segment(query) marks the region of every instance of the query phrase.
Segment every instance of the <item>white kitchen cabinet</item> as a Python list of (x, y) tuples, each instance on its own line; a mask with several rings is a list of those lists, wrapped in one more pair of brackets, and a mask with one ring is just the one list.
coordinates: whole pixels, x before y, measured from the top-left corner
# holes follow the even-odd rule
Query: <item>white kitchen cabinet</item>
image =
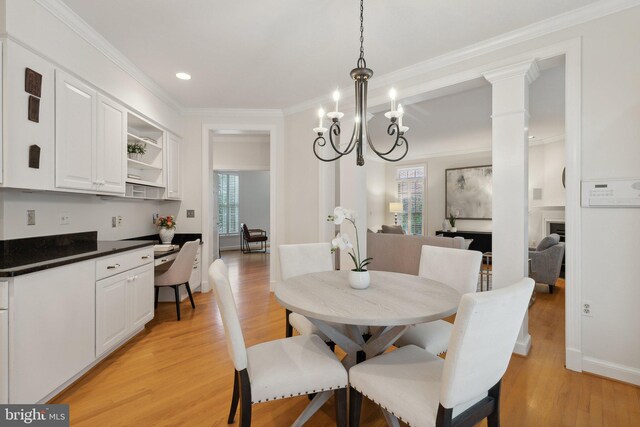
[(180, 155), (181, 143), (178, 137), (172, 134), (168, 134), (168, 141), (167, 172), (167, 199), (180, 199), (182, 194), (181, 189), (182, 182), (181, 177), (181, 157)]
[(95, 359), (95, 261), (89, 260), (60, 267), (45, 270), (13, 278), (9, 294), (9, 403), (37, 403), (92, 363)]
[(133, 279), (128, 284), (128, 288), (129, 292), (128, 297), (130, 307), (129, 314), (129, 320), (131, 331), (142, 327), (154, 317), (154, 271), (153, 264), (134, 271)]
[[(96, 281), (96, 337), (95, 356), (99, 357), (106, 352), (120, 344), (128, 336), (143, 326), (154, 317), (154, 272), (153, 259), (151, 250), (147, 249), (106, 258), (97, 262), (96, 274), (99, 279), (107, 271), (112, 271), (114, 275)], [(103, 264), (106, 268), (115, 266), (119, 268), (104, 271)]]
[(127, 112), (124, 107), (102, 95), (98, 95), (97, 102), (97, 129), (95, 182), (99, 193), (113, 193), (124, 194), (127, 163), (125, 152), (127, 141)]
[(127, 292), (129, 276), (125, 273), (124, 273), (105, 279), (101, 280), (96, 283), (96, 356), (98, 356), (116, 345), (126, 337), (129, 325), (127, 309)]
[(79, 80), (60, 70), (56, 70), (56, 103), (55, 135), (56, 157), (56, 187), (69, 189), (96, 190), (96, 107), (97, 92)]
[[(52, 190), (54, 186), (54, 109), (55, 105), (54, 92), (54, 66), (41, 57), (12, 41), (7, 39), (5, 55), (6, 63), (5, 71), (6, 89), (3, 95), (5, 99), (4, 122), (4, 173), (3, 186), (7, 187), (42, 190)], [(37, 123), (28, 119), (28, 110), (30, 94), (25, 91), (25, 72), (28, 67), (42, 76), (40, 98), (36, 97), (39, 102), (39, 117)], [(37, 146), (40, 151), (38, 167), (29, 167), (29, 151), (31, 146)]]

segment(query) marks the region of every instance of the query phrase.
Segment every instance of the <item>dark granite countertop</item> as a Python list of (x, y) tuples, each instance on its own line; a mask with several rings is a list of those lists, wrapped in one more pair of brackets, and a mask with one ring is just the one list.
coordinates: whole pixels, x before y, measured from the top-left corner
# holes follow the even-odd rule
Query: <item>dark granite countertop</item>
[[(136, 241), (101, 241), (87, 242), (80, 247), (66, 252), (56, 248), (57, 257), (34, 262), (30, 262), (37, 259), (47, 255), (40, 252), (40, 256), (36, 256), (30, 251), (22, 251), (21, 257), (14, 254), (12, 261), (13, 266), (5, 265), (0, 270), (0, 277), (13, 277), (87, 260), (106, 256), (135, 249), (151, 246), (158, 242), (150, 240), (138, 240)], [(75, 252), (77, 253), (71, 254), (67, 252)]]

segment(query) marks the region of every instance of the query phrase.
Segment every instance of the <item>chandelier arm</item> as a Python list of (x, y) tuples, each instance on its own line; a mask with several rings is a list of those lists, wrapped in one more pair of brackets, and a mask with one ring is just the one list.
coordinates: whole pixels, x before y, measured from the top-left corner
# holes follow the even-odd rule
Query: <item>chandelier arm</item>
[(321, 135), (314, 140), (313, 149), (314, 155), (320, 160), (324, 162), (331, 162), (337, 160), (343, 156), (344, 156), (344, 153), (340, 153), (335, 157), (327, 159), (320, 156), (318, 152), (318, 147), (322, 147), (326, 146), (326, 139)]
[(341, 130), (340, 125), (338, 121), (335, 121), (331, 126), (329, 130), (329, 137), (331, 145), (335, 152), (343, 156), (349, 154), (353, 151), (354, 146), (353, 146), (353, 136), (349, 144), (344, 151), (340, 151), (340, 149), (336, 146), (340, 143), (336, 144), (333, 139), (333, 135), (339, 137)]
[[(407, 155), (408, 151), (408, 142), (404, 137), (402, 132), (400, 132), (399, 126), (396, 122), (392, 122), (387, 129), (387, 133), (391, 136), (396, 135), (396, 138), (391, 148), (386, 152), (377, 150), (373, 145), (367, 132), (367, 140), (368, 144), (374, 153), (383, 159), (388, 161), (395, 162), (403, 159)], [(390, 154), (398, 147), (404, 147), (404, 153), (399, 157), (394, 159), (387, 157)]]

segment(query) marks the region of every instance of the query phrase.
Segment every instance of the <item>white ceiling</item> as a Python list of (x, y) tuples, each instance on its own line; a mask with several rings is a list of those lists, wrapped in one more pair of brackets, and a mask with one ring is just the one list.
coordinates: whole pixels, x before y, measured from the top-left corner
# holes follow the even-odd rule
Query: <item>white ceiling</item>
[[(405, 106), (404, 125), (411, 128), (405, 135), (410, 144), (408, 158), (421, 158), (449, 154), (475, 152), (491, 149), (492, 130), (491, 121), (491, 86), (486, 82), (480, 87), (441, 97)], [(530, 114), (529, 133), (535, 137), (531, 142), (534, 143), (560, 139), (564, 138), (565, 82), (565, 68), (563, 63), (555, 67), (542, 71), (540, 77), (534, 81), (530, 88), (529, 110)], [(382, 113), (377, 113), (368, 123), (372, 141), (378, 150), (390, 147), (394, 139), (385, 133), (389, 122)], [(371, 153), (370, 158), (376, 159)]]
[[(358, 20), (359, 6), (357, 0), (261, 0), (245, 1), (213, 0), (61, 0), (66, 4), (186, 108), (285, 108), (328, 93), (338, 85), (345, 87), (350, 84), (349, 72), (355, 65), (358, 53)], [(378, 76), (589, 4), (597, 0), (448, 0), (366, 0), (365, 5), (365, 50), (368, 65)], [(178, 80), (174, 74), (184, 70), (194, 77), (189, 81)]]

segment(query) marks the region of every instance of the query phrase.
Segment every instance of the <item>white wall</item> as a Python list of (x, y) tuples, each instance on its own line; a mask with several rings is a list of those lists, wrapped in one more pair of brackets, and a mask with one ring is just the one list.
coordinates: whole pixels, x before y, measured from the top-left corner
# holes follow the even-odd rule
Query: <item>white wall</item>
[[(240, 223), (246, 223), (249, 228), (258, 228), (267, 231), (267, 236), (271, 236), (270, 229), (270, 171), (241, 171), (236, 173), (239, 177), (239, 215)], [(220, 236), (220, 246), (222, 250), (227, 249), (238, 249), (240, 244), (240, 238), (237, 234), (233, 236)]]
[(389, 204), (387, 201), (386, 178), (386, 163), (367, 159), (365, 164), (366, 168), (367, 192), (367, 207), (368, 211), (367, 222), (367, 227), (375, 232), (380, 229), (382, 224), (388, 224), (387, 220), (387, 216)]
[(269, 134), (263, 135), (211, 135), (212, 146), (213, 168), (216, 170), (270, 170), (270, 149)]
[[(468, 55), (464, 60), (450, 62), (445, 66), (424, 67), (412, 77), (392, 83), (400, 94), (408, 88), (420, 87), (426, 90), (454, 74), (465, 72), (472, 78), (479, 77), (482, 72), (512, 63), (526, 53), (579, 37), (581, 41), (582, 104), (581, 109), (581, 179), (592, 179), (640, 176), (640, 57), (636, 54), (640, 39), (640, 6), (632, 8), (546, 35), (531, 38), (504, 48)], [(634, 302), (640, 300), (640, 287), (636, 285), (640, 276), (640, 264), (636, 260), (640, 225), (638, 209), (606, 209), (582, 208), (581, 253), (580, 275), (583, 301), (593, 302), (593, 317), (582, 317), (582, 345), (580, 357), (585, 370), (640, 384), (640, 334), (623, 332), (640, 323), (640, 314)], [(298, 203), (287, 217), (287, 240), (292, 241), (309, 241), (319, 233), (309, 229), (318, 223), (318, 162), (311, 152), (312, 129), (317, 106), (285, 117), (286, 136), (285, 144), (291, 163), (287, 162), (285, 173), (293, 191), (302, 195), (304, 203)], [(373, 106), (384, 103), (388, 86), (376, 88), (372, 80), (368, 103)], [(349, 100), (345, 100), (345, 112), (353, 111), (347, 109)]]
[[(529, 234), (528, 238), (530, 247), (534, 247), (546, 234), (545, 219), (564, 220), (565, 216), (565, 190), (562, 184), (562, 172), (565, 165), (565, 144), (563, 139), (545, 144), (531, 145), (529, 149)], [(533, 188), (542, 189), (542, 197), (539, 201), (533, 199)]]
[[(41, 193), (31, 193), (19, 190), (4, 189), (0, 193), (4, 229), (0, 240), (91, 231), (98, 231), (98, 240), (116, 240), (158, 233), (157, 229), (152, 223), (152, 215), (156, 213), (163, 215), (176, 215), (180, 202), (141, 201), (110, 197), (98, 197), (93, 195), (45, 192)], [(27, 226), (27, 210), (36, 210), (36, 226)], [(112, 229), (112, 216), (122, 216), (122, 225)], [(68, 225), (60, 225), (60, 217), (63, 213), (71, 218)], [(176, 230), (183, 233), (179, 221)]]

